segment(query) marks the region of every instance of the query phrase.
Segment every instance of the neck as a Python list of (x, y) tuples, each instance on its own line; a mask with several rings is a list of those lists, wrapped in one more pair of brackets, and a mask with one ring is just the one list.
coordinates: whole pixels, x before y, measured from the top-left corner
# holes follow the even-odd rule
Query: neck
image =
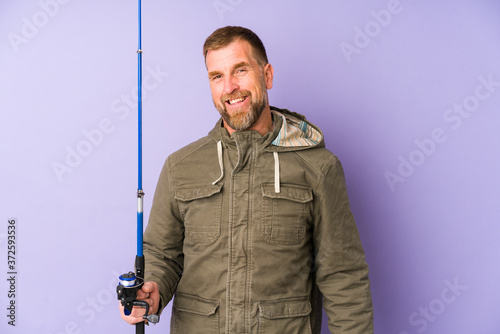
[[(265, 135), (273, 130), (273, 125), (270, 107), (268, 105), (262, 112), (259, 118), (248, 130), (252, 130), (257, 131), (260, 135), (264, 136)], [(233, 129), (224, 121), (223, 124), (225, 128), (231, 136), (232, 133), (238, 131)]]

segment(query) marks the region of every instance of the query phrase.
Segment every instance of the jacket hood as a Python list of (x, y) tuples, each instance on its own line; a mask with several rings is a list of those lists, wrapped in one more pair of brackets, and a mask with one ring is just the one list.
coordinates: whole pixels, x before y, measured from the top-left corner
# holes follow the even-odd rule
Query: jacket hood
[[(275, 129), (272, 133), (276, 133), (271, 144), (276, 147), (280, 148), (279, 151), (291, 151), (316, 147), (324, 147), (324, 136), (320, 129), (308, 121), (306, 119), (303, 115), (283, 109), (272, 107), (271, 108), (275, 125)], [(280, 118), (280, 122), (276, 121)]]

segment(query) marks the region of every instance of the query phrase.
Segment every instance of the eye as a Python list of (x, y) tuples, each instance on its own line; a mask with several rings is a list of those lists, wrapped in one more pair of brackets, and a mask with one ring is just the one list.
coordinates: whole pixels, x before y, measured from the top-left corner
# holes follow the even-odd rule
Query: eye
[(219, 75), (214, 75), (211, 79), (212, 81), (216, 81), (220, 79), (222, 77), (219, 73)]
[(243, 68), (238, 69), (236, 70), (236, 74), (234, 75), (240, 76), (245, 75), (247, 73), (247, 69)]

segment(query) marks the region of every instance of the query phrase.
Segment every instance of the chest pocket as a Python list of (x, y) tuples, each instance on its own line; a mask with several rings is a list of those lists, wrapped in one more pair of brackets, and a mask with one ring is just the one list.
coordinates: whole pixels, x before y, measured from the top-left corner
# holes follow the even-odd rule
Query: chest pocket
[(175, 196), (180, 212), (183, 217), (185, 228), (185, 237), (187, 241), (200, 244), (211, 244), (215, 242), (220, 235), (221, 216), (222, 206), (222, 184), (213, 185), (211, 184), (204, 184), (202, 185), (197, 185), (181, 186), (175, 189)]
[(311, 209), (313, 197), (311, 188), (305, 186), (288, 184), (281, 184), (280, 193), (276, 193), (274, 187), (274, 183), (265, 183), (261, 185), (262, 191), (262, 213), (261, 236), (268, 243), (280, 245), (296, 245), (304, 238), (307, 227), (307, 223), (311, 218)]

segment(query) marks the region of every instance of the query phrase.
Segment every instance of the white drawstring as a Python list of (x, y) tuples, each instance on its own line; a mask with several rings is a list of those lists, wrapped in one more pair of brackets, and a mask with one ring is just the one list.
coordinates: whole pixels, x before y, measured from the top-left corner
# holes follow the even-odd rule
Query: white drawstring
[[(280, 170), (279, 157), (277, 152), (273, 152), (274, 160), (275, 164), (274, 165), (274, 174), (275, 178), (274, 181), (275, 189), (275, 193), (280, 193)], [(218, 140), (217, 144), (217, 148), (218, 158), (220, 169), (221, 174), (220, 177), (215, 181), (211, 183), (214, 185), (216, 184), (223, 178), (224, 174), (223, 162), (222, 147), (222, 142)]]
[(220, 177), (215, 181), (211, 184), (215, 185), (216, 184), (223, 178), (224, 174), (223, 164), (222, 147), (222, 142), (218, 140), (217, 145), (218, 159), (221, 173)]
[(275, 178), (274, 183), (275, 189), (275, 193), (280, 193), (280, 170), (278, 153), (277, 152), (273, 152), (274, 159), (275, 163), (275, 175), (274, 173)]

